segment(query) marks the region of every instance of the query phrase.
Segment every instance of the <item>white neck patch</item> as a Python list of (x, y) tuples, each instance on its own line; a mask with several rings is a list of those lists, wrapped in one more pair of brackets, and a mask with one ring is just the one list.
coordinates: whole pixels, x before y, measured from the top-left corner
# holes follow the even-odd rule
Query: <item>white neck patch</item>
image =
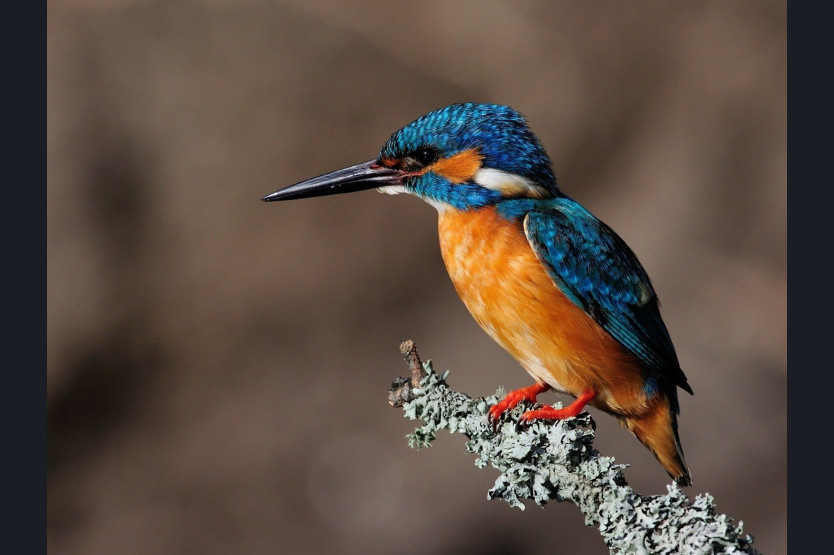
[(492, 168), (481, 168), (474, 174), (473, 179), (474, 182), (486, 188), (500, 192), (504, 196), (519, 196), (531, 198), (544, 198), (549, 196), (547, 189), (527, 178), (519, 175)]

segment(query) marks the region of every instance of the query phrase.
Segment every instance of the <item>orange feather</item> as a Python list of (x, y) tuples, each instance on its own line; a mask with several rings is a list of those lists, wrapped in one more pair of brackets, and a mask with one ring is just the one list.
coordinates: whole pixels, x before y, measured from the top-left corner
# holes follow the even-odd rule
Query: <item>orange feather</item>
[(440, 159), (426, 169), (426, 171), (431, 171), (445, 178), (455, 184), (465, 183), (471, 179), (481, 166), (483, 157), (476, 148), (464, 151), (460, 152), (449, 157)]

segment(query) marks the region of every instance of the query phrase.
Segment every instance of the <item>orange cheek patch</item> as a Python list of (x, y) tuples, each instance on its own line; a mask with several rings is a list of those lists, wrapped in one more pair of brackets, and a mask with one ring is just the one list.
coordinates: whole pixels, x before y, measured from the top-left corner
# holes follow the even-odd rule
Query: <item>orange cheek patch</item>
[(440, 159), (430, 166), (428, 169), (441, 176), (453, 183), (458, 184), (468, 182), (480, 168), (483, 156), (479, 154), (478, 149), (471, 149), (456, 154), (447, 158)]

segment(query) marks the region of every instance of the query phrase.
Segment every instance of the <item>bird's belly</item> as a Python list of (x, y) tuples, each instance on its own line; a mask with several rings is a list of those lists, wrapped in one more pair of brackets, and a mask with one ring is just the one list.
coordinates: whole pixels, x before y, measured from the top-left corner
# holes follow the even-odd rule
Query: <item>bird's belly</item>
[(501, 218), (492, 207), (469, 211), (445, 210), (440, 213), (439, 232), (442, 256), (455, 288), (472, 315), (488, 334), (504, 348), (538, 381), (546, 383), (558, 391), (578, 395), (589, 388), (597, 391), (597, 397), (592, 404), (609, 411), (619, 412), (646, 403), (641, 369), (636, 359), (559, 290), (547, 274), (527, 241), (521, 224)]

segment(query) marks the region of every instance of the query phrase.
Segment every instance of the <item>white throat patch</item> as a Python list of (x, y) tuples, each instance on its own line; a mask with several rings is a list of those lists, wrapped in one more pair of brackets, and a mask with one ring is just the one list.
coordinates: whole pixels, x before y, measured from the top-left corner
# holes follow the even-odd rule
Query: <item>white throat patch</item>
[[(404, 194), (414, 194), (402, 185), (389, 185), (391, 186), (380, 187), (376, 189), (378, 192), (391, 195)], [(438, 210), (438, 212), (442, 212), (451, 206), (444, 203), (423, 197), (417, 197), (420, 198)]]
[(389, 186), (380, 187), (376, 189), (378, 192), (391, 195), (395, 195), (403, 193), (409, 193), (405, 187), (401, 185), (387, 185)]

